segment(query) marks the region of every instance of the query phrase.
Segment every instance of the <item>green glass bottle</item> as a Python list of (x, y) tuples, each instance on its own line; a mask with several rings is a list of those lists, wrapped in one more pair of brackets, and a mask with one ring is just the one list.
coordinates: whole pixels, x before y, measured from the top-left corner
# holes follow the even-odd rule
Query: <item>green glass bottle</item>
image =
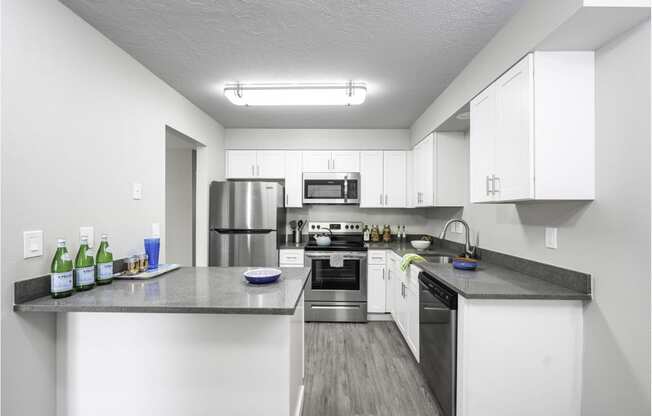
[(51, 266), (51, 296), (54, 298), (61, 298), (69, 296), (73, 293), (73, 263), (66, 247), (66, 241), (60, 238), (57, 242), (57, 248)]
[(77, 291), (82, 291), (92, 289), (95, 285), (95, 262), (92, 251), (88, 245), (88, 237), (83, 236), (80, 243), (80, 247), (75, 260), (74, 287)]
[(113, 257), (111, 249), (108, 244), (108, 236), (104, 233), (101, 237), (101, 241), (96, 256), (96, 267), (97, 265), (96, 282), (99, 285), (108, 284), (112, 282), (113, 278)]

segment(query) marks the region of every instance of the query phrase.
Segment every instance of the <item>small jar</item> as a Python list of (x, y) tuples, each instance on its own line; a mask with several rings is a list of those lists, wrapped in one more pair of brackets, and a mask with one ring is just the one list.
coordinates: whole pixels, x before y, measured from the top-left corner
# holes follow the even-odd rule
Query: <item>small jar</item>
[(130, 275), (134, 275), (138, 273), (139, 271), (139, 261), (138, 256), (132, 255), (127, 258), (127, 274)]
[(139, 270), (140, 272), (144, 272), (147, 271), (148, 267), (148, 255), (145, 253), (143, 253), (139, 255)]

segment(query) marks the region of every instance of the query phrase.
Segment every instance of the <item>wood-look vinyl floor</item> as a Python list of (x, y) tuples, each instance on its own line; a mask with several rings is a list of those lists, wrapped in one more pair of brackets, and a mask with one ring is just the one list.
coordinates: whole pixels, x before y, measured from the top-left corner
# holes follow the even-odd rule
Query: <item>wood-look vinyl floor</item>
[(327, 323), (305, 323), (305, 390), (303, 416), (440, 416), (438, 407), (407, 345), (393, 322), (372, 322), (365, 324)]

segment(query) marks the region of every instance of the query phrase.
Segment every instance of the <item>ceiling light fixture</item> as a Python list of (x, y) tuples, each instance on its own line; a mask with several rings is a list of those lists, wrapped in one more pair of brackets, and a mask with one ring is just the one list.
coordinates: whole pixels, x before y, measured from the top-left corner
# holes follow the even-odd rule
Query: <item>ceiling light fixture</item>
[(362, 104), (366, 98), (367, 89), (364, 83), (352, 82), (342, 83), (281, 84), (248, 84), (238, 83), (225, 85), (224, 94), (233, 104), (241, 106), (326, 106), (338, 105), (347, 106)]

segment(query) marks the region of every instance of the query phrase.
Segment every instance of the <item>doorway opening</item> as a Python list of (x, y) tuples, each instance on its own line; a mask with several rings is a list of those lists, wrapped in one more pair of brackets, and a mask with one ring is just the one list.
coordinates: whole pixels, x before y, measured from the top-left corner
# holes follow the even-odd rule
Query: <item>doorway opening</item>
[(197, 167), (197, 149), (202, 146), (199, 142), (166, 125), (165, 185), (165, 254), (167, 263), (174, 263), (183, 266), (196, 266), (196, 189)]

